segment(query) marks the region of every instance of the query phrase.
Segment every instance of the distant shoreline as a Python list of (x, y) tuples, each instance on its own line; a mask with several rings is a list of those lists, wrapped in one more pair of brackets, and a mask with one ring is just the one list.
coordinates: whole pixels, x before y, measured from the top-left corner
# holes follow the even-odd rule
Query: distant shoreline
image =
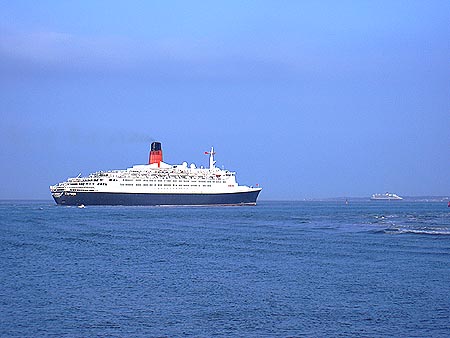
[(370, 201), (374, 203), (385, 202), (426, 202), (446, 202), (450, 200), (450, 195), (446, 196), (402, 196), (403, 200), (392, 200), (394, 201), (386, 200), (382, 200), (376, 201), (370, 200), (370, 196), (366, 197), (338, 197), (316, 198), (307, 198), (295, 201), (302, 201), (333, 202), (331, 201), (340, 202), (344, 202), (346, 201), (351, 202), (351, 201), (355, 202), (359, 202)]
[[(261, 199), (260, 202), (346, 202), (344, 201), (353, 202), (359, 202), (370, 201), (374, 203), (387, 202), (397, 203), (408, 202), (446, 202), (450, 201), (450, 195), (445, 196), (402, 196), (404, 200), (396, 201), (371, 201), (370, 196), (364, 197), (336, 197), (314, 198), (292, 199)], [(49, 202), (54, 203), (53, 199), (0, 199), (0, 203), (5, 202)]]

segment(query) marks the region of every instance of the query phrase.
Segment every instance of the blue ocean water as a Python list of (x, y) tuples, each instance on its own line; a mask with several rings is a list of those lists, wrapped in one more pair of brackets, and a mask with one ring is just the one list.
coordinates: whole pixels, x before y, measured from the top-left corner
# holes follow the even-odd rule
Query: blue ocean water
[(261, 202), (255, 207), (63, 207), (49, 202), (0, 202), (0, 337), (70, 336), (109, 336), (284, 337), (300, 336), (427, 337), (450, 336), (450, 210), (445, 203), (371, 202), (352, 202), (348, 205), (338, 202)]

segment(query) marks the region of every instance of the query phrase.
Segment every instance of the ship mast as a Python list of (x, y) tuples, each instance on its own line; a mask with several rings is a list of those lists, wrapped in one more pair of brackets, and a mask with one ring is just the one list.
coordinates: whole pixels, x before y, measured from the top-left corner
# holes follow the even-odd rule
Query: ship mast
[(215, 155), (214, 149), (215, 148), (211, 147), (211, 151), (209, 152), (205, 152), (205, 154), (209, 154), (210, 155), (209, 162), (209, 166), (210, 170), (215, 169), (215, 165), (216, 161), (214, 159), (214, 153)]

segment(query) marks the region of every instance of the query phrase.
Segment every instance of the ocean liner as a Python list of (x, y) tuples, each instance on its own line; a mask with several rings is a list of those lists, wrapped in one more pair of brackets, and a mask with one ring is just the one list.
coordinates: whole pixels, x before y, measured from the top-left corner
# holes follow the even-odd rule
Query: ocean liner
[(75, 205), (79, 206), (90, 205), (256, 205), (256, 201), (261, 189), (258, 185), (254, 187), (239, 185), (236, 181), (236, 173), (215, 167), (214, 152), (213, 146), (210, 151), (204, 153), (209, 155), (209, 168), (197, 168), (194, 163), (189, 166), (186, 162), (180, 165), (171, 165), (163, 162), (163, 154), (160, 142), (152, 142), (148, 164), (134, 166), (124, 170), (114, 170), (97, 172), (84, 177), (78, 176), (49, 187), (56, 204), (62, 205)]
[(383, 194), (374, 194), (371, 196), (371, 200), (385, 200), (383, 201), (390, 200), (402, 200), (404, 199), (396, 194), (392, 193), (385, 192), (387, 193)]

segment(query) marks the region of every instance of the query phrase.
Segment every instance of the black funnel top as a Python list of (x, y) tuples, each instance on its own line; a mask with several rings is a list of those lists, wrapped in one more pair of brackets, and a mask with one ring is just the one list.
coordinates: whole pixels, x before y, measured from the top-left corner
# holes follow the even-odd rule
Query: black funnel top
[(161, 149), (161, 143), (159, 142), (153, 142), (151, 145), (151, 151), (160, 151)]

